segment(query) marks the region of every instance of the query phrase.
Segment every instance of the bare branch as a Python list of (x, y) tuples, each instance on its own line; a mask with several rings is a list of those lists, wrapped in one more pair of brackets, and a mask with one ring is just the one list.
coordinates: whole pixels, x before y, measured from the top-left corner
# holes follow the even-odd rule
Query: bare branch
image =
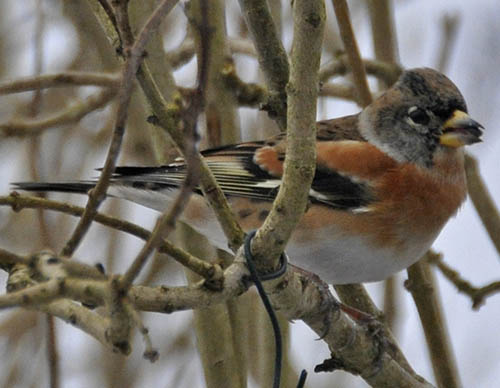
[(500, 255), (500, 214), (480, 174), (477, 160), (470, 155), (466, 155), (465, 160), (465, 168), (467, 179), (468, 194), (485, 228), (499, 255)]
[(364, 107), (370, 104), (372, 100), (371, 94), (367, 82), (365, 69), (364, 67), (351, 23), (348, 6), (346, 0), (332, 0), (340, 31), (344, 46), (352, 72), (354, 82), (358, 96), (360, 105)]
[[(33, 309), (55, 316), (74, 326), (93, 337), (107, 347), (111, 345), (107, 340), (106, 335), (106, 330), (109, 324), (109, 320), (74, 302), (67, 300), (59, 300), (46, 305), (33, 306)], [(113, 348), (114, 351), (120, 351), (120, 349)]]
[(16, 254), (0, 248), (0, 265), (4, 267), (7, 265), (18, 264), (29, 265), (30, 261), (30, 259)]
[(267, 89), (259, 84), (253, 83), (246, 83), (239, 77), (233, 64), (229, 64), (225, 66), (221, 75), (227, 86), (234, 95), (237, 101), (240, 106), (259, 106), (268, 99)]
[(447, 69), (449, 61), (452, 56), (452, 52), (453, 46), (457, 38), (458, 27), (459, 25), (460, 19), (458, 15), (444, 15), (442, 18), (442, 38), (441, 44), (439, 50), (437, 63), (436, 68), (443, 72)]
[[(203, 281), (190, 286), (178, 287), (155, 287), (132, 286), (126, 299), (116, 304), (117, 296), (107, 281), (65, 277), (64, 264), (76, 260), (65, 260), (55, 263), (53, 257), (49, 257), (34, 268), (39, 273), (50, 278), (46, 281), (5, 296), (0, 297), (2, 308), (16, 304), (46, 312), (70, 321), (106, 345), (112, 344), (114, 349), (126, 354), (130, 349), (126, 340), (130, 326), (137, 320), (132, 309), (127, 308), (127, 299), (133, 304), (134, 308), (146, 311), (170, 312), (188, 309), (199, 309), (226, 301), (245, 292), (248, 287), (247, 278), (248, 272), (243, 262), (243, 249), (233, 264), (229, 266), (225, 272), (224, 288), (214, 293)], [(366, 330), (365, 325), (358, 325), (338, 310), (326, 286), (316, 277), (292, 267), (283, 278), (268, 282), (267, 286), (274, 303), (280, 307), (280, 311), (289, 319), (302, 319), (321, 336), (327, 333), (324, 339), (344, 369), (360, 374), (370, 385), (377, 386), (383, 383), (387, 386), (395, 386), (399, 382), (400, 386), (417, 387), (430, 387), (426, 382), (409, 374), (386, 353), (380, 353), (379, 338)], [(62, 296), (77, 300), (94, 302), (98, 305), (105, 303), (108, 307), (111, 320), (66, 300), (61, 300)], [(121, 318), (115, 322), (115, 332), (108, 326), (114, 320), (113, 316)], [(35, 300), (49, 304), (34, 304)], [(327, 323), (329, 330), (324, 330)]]
[[(195, 162), (200, 164), (201, 172), (201, 178), (200, 183), (205, 197), (214, 211), (217, 218), (228, 240), (229, 247), (235, 251), (242, 244), (244, 234), (241, 228), (238, 224), (231, 209), (228, 204), (226, 199), (208, 166), (199, 153), (195, 156), (198, 160)], [(173, 104), (168, 104), (163, 97), (150, 71), (146, 68), (140, 67), (137, 76), (142, 89), (157, 119), (157, 123), (168, 132), (180, 150), (183, 151), (184, 137), (183, 132), (179, 127), (179, 119), (181, 115), (181, 108), (175, 100)], [(113, 43), (116, 36), (115, 30), (109, 27), (109, 20), (97, 8), (96, 15), (104, 26), (106, 26), (106, 32), (109, 40)]]
[(341, 84), (328, 83), (326, 84), (322, 84), (319, 91), (319, 96), (326, 97), (330, 97), (339, 98), (352, 101), (356, 101), (356, 91), (352, 86)]
[[(368, 6), (370, 14), (374, 51), (375, 51), (375, 58), (380, 61), (396, 64), (398, 61), (398, 52), (396, 35), (395, 30), (395, 25), (393, 15), (393, 2), (390, 0), (368, 0)], [(389, 87), (393, 83), (388, 83), (384, 80), (385, 87)]]
[(90, 72), (62, 72), (64, 73), (47, 74), (31, 77), (27, 77), (9, 82), (0, 83), (0, 95), (10, 94), (57, 87), (84, 86), (95, 86), (115, 88), (119, 86), (120, 80), (119, 76), (115, 74), (111, 74)]
[[(220, 266), (210, 264), (191, 255), (185, 251), (175, 246), (165, 239), (162, 244), (158, 248), (160, 252), (168, 254), (181, 264), (211, 282), (215, 284), (219, 282), (222, 276)], [(83, 208), (69, 204), (49, 200), (37, 197), (27, 197), (16, 194), (5, 197), (0, 196), (0, 205), (4, 205), (11, 206), (15, 211), (19, 211), (25, 208), (41, 208), (49, 210), (53, 210), (67, 214), (81, 217), (84, 211)], [(95, 221), (104, 225), (133, 235), (144, 240), (148, 240), (152, 233), (132, 223), (98, 213), (96, 214)], [(28, 264), (23, 260), (29, 260), (19, 256), (13, 256), (8, 251), (6, 255), (0, 250), (0, 262), (5, 259), (5, 263), (17, 263)]]
[(133, 320), (130, 313), (130, 309), (127, 309), (124, 297), (125, 293), (121, 290), (120, 277), (116, 275), (111, 278), (108, 284), (109, 291), (105, 300), (107, 308), (109, 312), (110, 323), (106, 331), (106, 339), (117, 349), (123, 354), (129, 355), (131, 351), (130, 339), (133, 325)]
[(292, 47), (291, 69), (290, 80), (287, 87), (288, 97), (288, 114), (287, 149), (282, 183), (269, 215), (253, 240), (252, 249), (256, 257), (257, 269), (269, 270), (273, 269), (291, 234), (307, 206), (309, 188), (314, 175), (316, 156), (316, 109), (318, 89), (318, 73), (321, 54), (325, 17), (324, 1), (294, 1), (294, 37)]
[(64, 280), (53, 279), (53, 280), (29, 287), (29, 288), (13, 292), (8, 294), (0, 295), (0, 309), (11, 308), (11, 307), (22, 306), (26, 307), (31, 306), (35, 306), (56, 300), (62, 296), (60, 291), (64, 286)]
[[(398, 79), (402, 72), (402, 68), (397, 65), (379, 61), (369, 60), (363, 60), (365, 70), (368, 75), (372, 75), (382, 80), (389, 85), (392, 85)], [(342, 75), (346, 75), (350, 70), (347, 55), (343, 55), (335, 60), (324, 65), (320, 71), (320, 81), (325, 82), (331, 77)]]
[(89, 199), (86, 206), (86, 210), (82, 216), (72, 235), (61, 252), (63, 256), (71, 256), (79, 244), (89, 228), (98, 208), (105, 198), (106, 192), (119, 154), (124, 133), (128, 114), (128, 107), (132, 92), (134, 79), (141, 62), (145, 46), (149, 38), (159, 26), (165, 15), (177, 4), (177, 0), (164, 0), (157, 8), (139, 34), (128, 54), (129, 56), (123, 70), (122, 83), (118, 97), (118, 108), (112, 137), (105, 163), (98, 181), (95, 187), (89, 194)]
[[(304, 274), (304, 272), (291, 267), (285, 276), (278, 280), (267, 282), (267, 287), (274, 304), (280, 307), (280, 312), (290, 319), (303, 319), (318, 335), (325, 336), (325, 322), (330, 322), (327, 334), (323, 339), (346, 367), (361, 374), (370, 385), (377, 386), (431, 387), (428, 383), (419, 377), (415, 377), (408, 373), (386, 354), (379, 353), (376, 337), (368, 333), (364, 326), (358, 326), (338, 310), (331, 310), (332, 306), (329, 301), (332, 297), (323, 283), (316, 278)], [(189, 286), (172, 288), (162, 287), (154, 288), (135, 286), (129, 291), (129, 297), (135, 307), (142, 310), (171, 312), (183, 309), (201, 308), (222, 302), (245, 291), (246, 287), (244, 281), (247, 271), (240, 252), (234, 263), (225, 271), (225, 281), (224, 288), (215, 294), (208, 291), (202, 283)]]
[[(188, 37), (175, 49), (166, 54), (167, 59), (173, 68), (176, 69), (187, 63), (194, 57), (195, 51), (195, 44), (192, 38)], [(232, 54), (240, 54), (247, 55), (251, 57), (256, 57), (257, 53), (251, 41), (247, 39), (235, 38), (229, 38), (228, 43)]]
[(468, 281), (460, 276), (460, 273), (444, 263), (440, 254), (432, 253), (428, 255), (427, 260), (438, 268), (445, 277), (456, 287), (458, 291), (463, 293), (470, 297), (472, 301), (472, 305), (473, 309), (477, 310), (486, 302), (486, 298), (495, 294), (500, 293), (500, 281), (493, 282), (481, 287), (475, 287)]
[(196, 157), (197, 152), (198, 134), (196, 126), (198, 117), (205, 106), (205, 100), (208, 87), (208, 83), (210, 60), (210, 48), (211, 34), (208, 16), (208, 4), (204, 2), (200, 3), (201, 9), (201, 23), (196, 26), (199, 30), (201, 48), (198, 63), (198, 84), (196, 92), (193, 94), (190, 104), (183, 114), (183, 120), (187, 136), (184, 142), (184, 155), (187, 165), (186, 177), (175, 200), (169, 210), (159, 217), (151, 236), (141, 250), (135, 260), (121, 279), (121, 286), (123, 290), (128, 289), (153, 250), (175, 227), (175, 222), (184, 209), (200, 178), (200, 166)]
[(448, 335), (440, 303), (436, 293), (436, 284), (428, 263), (425, 259), (410, 266), (407, 271), (409, 278), (405, 286), (411, 293), (418, 311), (423, 328), (427, 344), (430, 354), (431, 362), (438, 387), (460, 387), (461, 385), (451, 344)]
[[(357, 309), (367, 314), (384, 323), (384, 318), (383, 313), (379, 310), (362, 284), (347, 284), (345, 285), (335, 285), (334, 288), (337, 293), (344, 304)], [(381, 328), (383, 331), (387, 341), (390, 345), (387, 350), (391, 357), (409, 373), (417, 379), (417, 374), (412, 368), (404, 355), (397, 345), (397, 341), (389, 327), (384, 324)]]
[(39, 135), (43, 130), (52, 128), (77, 122), (90, 113), (105, 106), (116, 95), (117, 91), (115, 88), (109, 88), (89, 97), (84, 101), (71, 104), (68, 109), (43, 119), (33, 120), (13, 120), (6, 123), (0, 124), (0, 138), (15, 137), (21, 137)]
[(270, 117), (276, 120), (281, 130), (287, 129), (287, 94), (285, 89), (288, 82), (289, 74), (289, 68), (287, 55), (280, 40), (266, 0), (239, 0), (240, 6), (247, 26), (251, 34), (258, 56), (259, 63), (265, 75), (269, 90), (269, 98), (264, 110), (268, 111)]
[(142, 336), (145, 346), (145, 350), (143, 353), (143, 357), (151, 362), (154, 362), (158, 360), (159, 355), (157, 350), (153, 348), (152, 342), (150, 337), (148, 328), (144, 326), (143, 322), (139, 314), (135, 309), (131, 307), (127, 301), (125, 305), (129, 311), (129, 313), (134, 322), (135, 327), (139, 328), (139, 331)]

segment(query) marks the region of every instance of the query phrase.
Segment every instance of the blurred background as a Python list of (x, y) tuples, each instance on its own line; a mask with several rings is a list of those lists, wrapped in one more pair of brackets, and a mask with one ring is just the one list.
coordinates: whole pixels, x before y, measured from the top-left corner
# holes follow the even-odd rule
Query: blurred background
[[(170, 314), (142, 314), (161, 359), (153, 364), (142, 359), (142, 343), (137, 335), (132, 354), (127, 358), (114, 354), (72, 326), (37, 313), (16, 309), (0, 312), (0, 387), (36, 387), (49, 385), (47, 338), (56, 342), (59, 356), (61, 387), (107, 386), (112, 387), (201, 387), (205, 385), (193, 327), (193, 314), (189, 312)], [(484, 125), (485, 132), (482, 143), (468, 149), (478, 160), (481, 173), (495, 202), (500, 204), (500, 87), (500, 4), (495, 0), (392, 0), (398, 62), (405, 68), (426, 66), (441, 69), (455, 82), (465, 97), (471, 116)], [(120, 64), (86, 1), (36, 0), (2, 0), (0, 4), (0, 83), (22, 77), (70, 70), (116, 72)], [(104, 161), (114, 118), (114, 105), (103, 104), (102, 108), (68, 124), (52, 126), (34, 137), (0, 137), (0, 196), (9, 195), (9, 182), (92, 177)], [(472, 310), (470, 298), (459, 293), (440, 273), (436, 273), (448, 329), (463, 387), (495, 387), (500, 379), (500, 296), (492, 295), (478, 311)], [(467, 201), (459, 213), (446, 227), (433, 247), (443, 255), (444, 260), (474, 285), (480, 286), (500, 278), (498, 255), (471, 203)], [(74, 218), (52, 212), (41, 213), (30, 209), (15, 214), (9, 207), (0, 207), (0, 247), (25, 255), (45, 247), (60, 250), (77, 222)], [(40, 94), (32, 92), (0, 96), (0, 124), (15, 119), (36, 120), (64, 110), (100, 93), (99, 87), (48, 88)], [(361, 379), (342, 372), (331, 374), (313, 374), (312, 369), (330, 355), (327, 348), (308, 327), (298, 321), (290, 325), (290, 351), (287, 367), (297, 372), (304, 368), (310, 372), (306, 387), (367, 387)], [(394, 332), (412, 367), (428, 380), (434, 381), (425, 342), (413, 301), (403, 285), (407, 273), (395, 275), (392, 316)], [(168, 144), (164, 139), (158, 140), (146, 120), (150, 112), (138, 88), (132, 101), (125, 142), (119, 164), (153, 165), (172, 157), (174, 151), (166, 147), (158, 150), (158, 144)], [(90, 263), (103, 262), (108, 273), (122, 271), (141, 249), (142, 241), (95, 224), (74, 256)], [(191, 55), (179, 60), (179, 48), (185, 47), (189, 36), (182, 2), (171, 12), (158, 37), (168, 55), (176, 84), (184, 88), (193, 87), (196, 80), (196, 62)], [(237, 2), (226, 2), (227, 36), (235, 42), (233, 52), (237, 74), (245, 81), (263, 83), (255, 55), (245, 42), (248, 36)], [(239, 108), (228, 121), (233, 130), (222, 141), (259, 139), (279, 132), (277, 126), (256, 108)], [(267, 338), (262, 332), (267, 316), (249, 313), (247, 335), (255, 340), (255, 353), (249, 352), (249, 386), (260, 386), (263, 378), (259, 366), (267, 359), (262, 354)], [(356, 35), (364, 59), (375, 58), (369, 8), (369, 0), (351, 0), (349, 4)], [(139, 283), (177, 285), (185, 283), (185, 274), (177, 263), (156, 256), (141, 277)], [(100, 209), (151, 229), (157, 216), (153, 210), (111, 199)], [(360, 108), (353, 102), (325, 96), (318, 101), (318, 120), (358, 112)], [(333, 61), (341, 48), (331, 2), (327, 1), (327, 30), (322, 65)], [(280, 15), (283, 41), (288, 51), (292, 40), (290, 1), (269, 0), (276, 15)], [(383, 308), (384, 284), (374, 283), (366, 286), (378, 305)], [(49, 197), (83, 205), (87, 199), (83, 196), (55, 194)], [(246, 302), (257, 310), (259, 302), (249, 295)], [(369, 79), (373, 91), (379, 86), (375, 79)], [(7, 277), (2, 271), (0, 279), (4, 285)]]

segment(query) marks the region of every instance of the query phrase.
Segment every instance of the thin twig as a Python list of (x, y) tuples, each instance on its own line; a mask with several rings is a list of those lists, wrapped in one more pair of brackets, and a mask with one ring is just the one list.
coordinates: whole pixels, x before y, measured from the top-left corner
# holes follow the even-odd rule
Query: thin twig
[(246, 39), (236, 38), (229, 38), (228, 41), (232, 54), (243, 54), (251, 57), (255, 57), (257, 56), (257, 52), (255, 49), (255, 47), (250, 40)]
[[(197, 158), (200, 160), (202, 173), (200, 183), (204, 195), (214, 212), (227, 238), (229, 247), (235, 252), (243, 241), (244, 233), (238, 224), (234, 215), (222, 191), (218, 185), (213, 174), (199, 152)], [(167, 103), (158, 87), (152, 74), (148, 69), (141, 66), (137, 74), (138, 81), (157, 120), (157, 124), (166, 130), (181, 151), (183, 147), (183, 133), (179, 126), (181, 108), (179, 104), (173, 103)], [(100, 6), (95, 3), (99, 0), (88, 0), (97, 18), (105, 30), (109, 41), (118, 51), (121, 48), (116, 46), (119, 38), (114, 27), (115, 23), (111, 22)]]
[[(166, 240), (158, 248), (160, 252), (170, 255), (172, 258), (199, 275), (210, 281), (219, 281), (222, 276), (220, 267), (206, 262), (197, 258)], [(80, 207), (68, 204), (37, 197), (31, 197), (19, 196), (18, 194), (4, 197), (0, 196), (0, 205), (4, 205), (11, 206), (15, 211), (19, 211), (25, 208), (40, 208), (52, 210), (79, 217), (84, 213), (84, 209)], [(103, 225), (128, 233), (144, 240), (150, 239), (151, 232), (132, 223), (98, 213), (96, 214), (95, 221)], [(13, 264), (18, 263), (28, 265), (30, 260), (28, 259), (0, 249), (0, 263)]]
[(353, 75), (353, 79), (359, 99), (358, 103), (363, 107), (370, 105), (372, 98), (368, 85), (366, 77), (366, 73), (356, 40), (350, 18), (349, 11), (346, 0), (332, 0), (340, 32), (351, 69)]
[(500, 255), (500, 214), (497, 207), (486, 186), (480, 174), (477, 160), (473, 157), (467, 154), (465, 155), (465, 169), (467, 178), (468, 194), (485, 228), (499, 255)]
[(400, 288), (396, 285), (396, 275), (392, 275), (384, 281), (383, 310), (385, 319), (385, 323), (392, 332), (396, 332), (397, 328), (396, 323), (398, 323), (399, 314), (400, 312), (398, 308), (398, 297), (400, 292)]
[(47, 74), (19, 79), (13, 81), (0, 83), (0, 95), (10, 94), (57, 87), (84, 86), (92, 86), (109, 87), (114, 88), (119, 86), (120, 80), (118, 75), (112, 74), (89, 72), (73, 72), (69, 71), (55, 74)]
[[(177, 69), (190, 61), (194, 57), (195, 51), (195, 44), (192, 38), (187, 37), (179, 46), (166, 54), (167, 59), (172, 67), (172, 68)], [(227, 40), (232, 54), (243, 54), (252, 57), (256, 57), (257, 53), (251, 41), (247, 39), (235, 38), (230, 38)]]
[(19, 264), (28, 265), (30, 264), (30, 259), (26, 257), (18, 255), (12, 252), (10, 252), (1, 248), (0, 249), (0, 265), (4, 266), (5, 265)]
[(234, 64), (229, 64), (224, 67), (221, 76), (222, 76), (227, 88), (232, 92), (239, 106), (259, 106), (268, 99), (267, 89), (259, 84), (253, 83), (246, 83), (238, 76)]
[(61, 291), (64, 287), (64, 280), (60, 279), (53, 279), (48, 281), (6, 294), (0, 295), (0, 309), (9, 308), (19, 306), (35, 306), (51, 302), (64, 296)]
[(113, 88), (109, 88), (89, 97), (83, 101), (78, 102), (71, 104), (68, 108), (63, 111), (42, 119), (36, 120), (13, 120), (6, 123), (0, 124), (0, 138), (34, 136), (40, 134), (43, 130), (77, 122), (90, 113), (106, 105), (116, 94), (117, 90)]
[[(396, 81), (402, 72), (402, 68), (398, 65), (375, 60), (363, 60), (366, 73), (384, 81), (387, 85), (391, 85), (396, 82)], [(326, 82), (331, 77), (342, 75), (346, 75), (350, 69), (347, 55), (341, 55), (336, 59), (322, 66), (319, 76), (321, 82)]]
[(442, 18), (442, 24), (441, 22), (442, 32), (442, 39), (439, 51), (436, 68), (437, 69), (442, 72), (445, 72), (448, 67), (449, 62), (452, 57), (452, 50), (455, 42), (456, 42), (458, 35), (457, 33), (460, 20), (459, 15), (449, 15), (445, 14)]
[(423, 259), (408, 268), (408, 280), (405, 285), (411, 293), (418, 311), (423, 328), (427, 344), (432, 362), (431, 362), (438, 387), (446, 387), (452, 388), (461, 386), (455, 359), (443, 316), (436, 292), (436, 283), (427, 261)]
[[(243, 243), (244, 233), (236, 220), (236, 218), (214, 176), (201, 154), (198, 152), (196, 156), (200, 165), (201, 171), (200, 185), (204, 196), (214, 211), (216, 217), (224, 233), (227, 238), (229, 247), (235, 252)], [(151, 74), (145, 70), (141, 68), (137, 76), (141, 85), (142, 89), (146, 96), (158, 121), (158, 125), (165, 129), (182, 152), (184, 136), (183, 133), (178, 127), (178, 118), (180, 115), (180, 109), (166, 103), (157, 87)]]
[[(114, 2), (114, 11), (105, 9), (106, 13), (110, 12), (113, 14), (113, 18), (110, 18), (114, 23), (115, 28), (121, 40), (120, 44), (120, 49), (117, 53), (122, 55), (126, 58), (125, 56), (128, 55), (127, 51), (133, 46), (134, 42), (134, 34), (133, 34), (128, 11), (128, 5), (129, 0), (118, 0)], [(106, 0), (99, 0), (102, 5)]]
[(145, 346), (145, 350), (143, 353), (143, 357), (151, 362), (154, 362), (158, 360), (159, 354), (157, 350), (153, 348), (152, 342), (150, 337), (148, 328), (144, 324), (138, 311), (135, 309), (127, 302), (125, 305), (128, 310), (131, 317), (135, 325), (139, 330), (143, 339)]
[(285, 89), (289, 78), (289, 72), (288, 57), (279, 37), (266, 0), (239, 0), (240, 6), (247, 26), (249, 30), (257, 52), (259, 64), (261, 69), (265, 75), (269, 90), (269, 99), (266, 105), (262, 108), (267, 111), (270, 117), (276, 120), (281, 130), (287, 129), (287, 94)]
[(328, 83), (326, 84), (322, 84), (319, 91), (319, 96), (326, 97), (331, 97), (343, 99), (352, 101), (356, 101), (356, 91), (352, 86), (341, 84)]
[(198, 180), (199, 176), (199, 169), (195, 169), (194, 163), (189, 160), (186, 178), (175, 200), (168, 211), (163, 214), (158, 219), (150, 236), (130, 267), (126, 271), (121, 280), (121, 286), (124, 290), (128, 289), (143, 267), (153, 250), (160, 245), (161, 241), (175, 228), (175, 221), (182, 212), (189, 199)]
[(197, 151), (198, 135), (196, 126), (198, 117), (204, 107), (208, 76), (208, 69), (210, 32), (206, 17), (207, 9), (206, 11), (207, 4), (202, 2), (204, 20), (198, 27), (200, 30), (200, 35), (203, 36), (202, 43), (201, 56), (198, 62), (198, 86), (196, 92), (193, 96), (189, 106), (184, 113), (183, 121), (185, 125), (187, 134), (184, 144), (184, 155), (187, 166), (186, 177), (175, 200), (170, 208), (159, 217), (151, 236), (141, 250), (131, 265), (120, 280), (122, 290), (127, 290), (139, 273), (151, 253), (170, 232), (174, 229), (176, 220), (182, 212), (199, 180), (200, 176), (200, 169), (196, 157)]
[(473, 286), (469, 281), (460, 276), (460, 273), (452, 268), (442, 261), (442, 256), (438, 254), (428, 254), (427, 260), (438, 268), (445, 277), (456, 287), (458, 291), (463, 293), (470, 297), (472, 301), (472, 305), (473, 309), (477, 310), (484, 304), (487, 297), (495, 294), (500, 293), (500, 281), (492, 282), (484, 286), (480, 287)]
[[(393, 14), (393, 5), (391, 0), (368, 0), (368, 6), (370, 14), (374, 51), (376, 59), (383, 62), (395, 64), (398, 62), (397, 42), (395, 30), (395, 24)], [(385, 87), (393, 85), (384, 80), (383, 82)]]
[[(204, 62), (204, 67), (207, 71), (206, 93), (204, 115), (206, 144), (210, 147), (215, 147), (224, 144), (233, 144), (240, 141), (239, 121), (237, 115), (234, 97), (221, 75), (227, 67), (233, 65), (226, 34), (226, 5), (224, 1), (192, 0), (186, 12), (196, 49), (197, 63)], [(233, 301), (227, 301), (226, 303), (195, 311), (193, 315), (193, 321), (197, 342), (198, 351), (204, 372), (205, 380), (207, 387), (229, 386), (242, 388), (246, 386), (246, 368), (241, 368), (237, 363), (240, 358), (234, 340), (242, 337), (233, 325), (234, 317), (229, 306), (239, 302)], [(180, 239), (189, 251), (203, 257), (207, 255), (206, 246), (191, 238), (193, 233), (187, 228), (180, 228), (181, 234)], [(188, 285), (199, 281), (199, 277), (190, 271), (184, 270)], [(216, 367), (213, 362), (214, 358), (219, 360)], [(207, 50), (211, 55), (206, 55)], [(210, 38), (206, 40), (208, 33)]]
[(126, 121), (128, 116), (128, 108), (133, 88), (135, 76), (142, 60), (145, 46), (149, 38), (159, 26), (165, 15), (177, 4), (177, 0), (164, 0), (157, 8), (139, 34), (134, 44), (130, 49), (128, 59), (124, 67), (122, 78), (122, 85), (119, 92), (118, 101), (118, 107), (113, 134), (107, 157), (99, 179), (95, 187), (89, 194), (89, 199), (86, 206), (86, 209), (72, 235), (61, 252), (63, 256), (71, 256), (87, 232), (96, 213), (98, 208), (105, 198), (107, 189), (119, 154), (125, 130)]
[[(64, 276), (60, 272), (57, 277), (55, 276), (49, 280), (37, 283), (31, 279), (23, 284), (12, 284), (13, 291), (6, 294), (0, 295), (0, 309), (10, 308), (20, 306), (32, 308), (44, 304), (50, 303), (63, 298), (69, 298), (79, 302), (101, 305), (105, 303), (109, 290), (106, 280), (100, 280), (78, 279)], [(37, 276), (42, 275), (37, 272)], [(84, 265), (84, 263), (79, 264)]]
[[(222, 75), (225, 81), (237, 100), (239, 106), (243, 106), (258, 107), (268, 99), (267, 89), (257, 83), (246, 83), (239, 78), (233, 65), (229, 65), (224, 68)], [(356, 92), (352, 86), (338, 83), (324, 83), (320, 85), (319, 92), (319, 96), (324, 97), (330, 97), (339, 98), (352, 101), (356, 101)], [(347, 70), (347, 66), (342, 65), (345, 74)], [(186, 93), (190, 90), (184, 92)]]
[[(36, 1), (36, 19), (33, 37), (34, 45), (34, 55), (35, 59), (33, 73), (35, 77), (40, 76), (43, 70), (44, 64), (43, 58), (44, 44), (45, 14), (42, 5), (42, 0)], [(30, 173), (30, 178), (35, 181), (39, 180), (40, 158), (40, 147), (41, 143), (37, 137), (30, 137), (27, 142), (28, 146), (28, 152), (27, 156)], [(32, 99), (28, 105), (28, 116), (31, 120), (35, 120), (39, 114), (44, 102), (44, 92), (40, 89), (36, 89), (32, 95)], [(51, 246), (51, 241), (49, 228), (46, 221), (43, 210), (39, 209), (37, 219), (40, 232), (41, 243), (45, 246)], [(49, 373), (55, 372), (56, 376), (60, 374), (56, 371), (59, 368), (54, 364)], [(55, 387), (59, 386), (58, 378), (51, 379)], [(48, 321), (52, 320), (49, 317)]]
[[(74, 302), (67, 300), (59, 300), (48, 304), (32, 306), (32, 309), (46, 313), (55, 316), (85, 332), (103, 344), (108, 347), (112, 345), (106, 338), (106, 331), (110, 321), (106, 318)], [(113, 348), (114, 351), (120, 352), (122, 350), (118, 348)]]
[(189, 62), (194, 57), (195, 53), (195, 44), (193, 39), (188, 36), (183, 40), (179, 46), (172, 50), (166, 53), (166, 57), (172, 68), (175, 69), (179, 68)]
[[(204, 44), (208, 44), (210, 54), (207, 66), (206, 102), (204, 111), (205, 135), (208, 147), (216, 147), (226, 144), (235, 144), (241, 140), (237, 108), (234, 97), (221, 76), (228, 66), (234, 66), (226, 33), (226, 18), (224, 2), (218, 1), (208, 2), (207, 22), (204, 22), (202, 13), (204, 6), (203, 1), (192, 1), (189, 10), (189, 21), (195, 42), (198, 61)], [(207, 31), (211, 36), (210, 42), (203, 42), (205, 38), (198, 26), (205, 24), (209, 27)]]
[[(397, 64), (398, 61), (397, 42), (395, 30), (395, 23), (393, 15), (393, 4), (391, 0), (368, 0), (368, 7), (370, 14), (373, 44), (376, 60), (391, 64)], [(395, 281), (396, 275), (392, 275), (384, 281), (384, 306), (385, 322), (392, 332), (398, 328), (395, 326), (399, 313), (396, 301), (401, 289), (395, 285)], [(393, 84), (392, 80), (379, 79), (379, 89), (385, 89)], [(369, 74), (368, 68), (367, 73)]]
[(47, 331), (47, 361), (49, 366), (50, 384), (50, 388), (56, 388), (60, 386), (60, 359), (58, 349), (58, 340), (55, 324), (54, 317), (50, 315), (46, 315)]

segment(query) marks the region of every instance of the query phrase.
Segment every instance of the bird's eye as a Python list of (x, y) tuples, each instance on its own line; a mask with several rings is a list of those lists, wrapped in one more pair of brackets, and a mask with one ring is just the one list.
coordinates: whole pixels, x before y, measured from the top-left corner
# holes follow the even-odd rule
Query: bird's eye
[(424, 125), (428, 124), (429, 120), (430, 120), (428, 115), (424, 110), (414, 106), (408, 110), (408, 115), (411, 120), (416, 124)]

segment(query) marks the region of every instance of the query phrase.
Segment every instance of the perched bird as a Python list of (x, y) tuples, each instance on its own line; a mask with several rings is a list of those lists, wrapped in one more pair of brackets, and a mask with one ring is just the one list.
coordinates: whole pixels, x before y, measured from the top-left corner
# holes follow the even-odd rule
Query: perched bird
[[(378, 281), (413, 264), (428, 250), (449, 218), (455, 214), (467, 195), (462, 146), (479, 142), (482, 134), (481, 125), (468, 116), (464, 98), (454, 84), (441, 73), (427, 68), (407, 70), (394, 85), (358, 114), (317, 122), (317, 166), (309, 197), (310, 203), (286, 248), (292, 263), (317, 274), (330, 284), (339, 284)], [(243, 143), (206, 150), (203, 154), (244, 230), (257, 229), (266, 217), (280, 185), (286, 151), (286, 137), (282, 134), (268, 140)], [(157, 210), (163, 211), (175, 195), (185, 176), (187, 166), (180, 160), (168, 165), (157, 167), (116, 167), (108, 195), (126, 199)], [(225, 237), (201, 194), (191, 198), (182, 218), (221, 247), (225, 247)], [(56, 191), (85, 193), (95, 185), (95, 180), (48, 183), (15, 183), (16, 188), (29, 191)]]

